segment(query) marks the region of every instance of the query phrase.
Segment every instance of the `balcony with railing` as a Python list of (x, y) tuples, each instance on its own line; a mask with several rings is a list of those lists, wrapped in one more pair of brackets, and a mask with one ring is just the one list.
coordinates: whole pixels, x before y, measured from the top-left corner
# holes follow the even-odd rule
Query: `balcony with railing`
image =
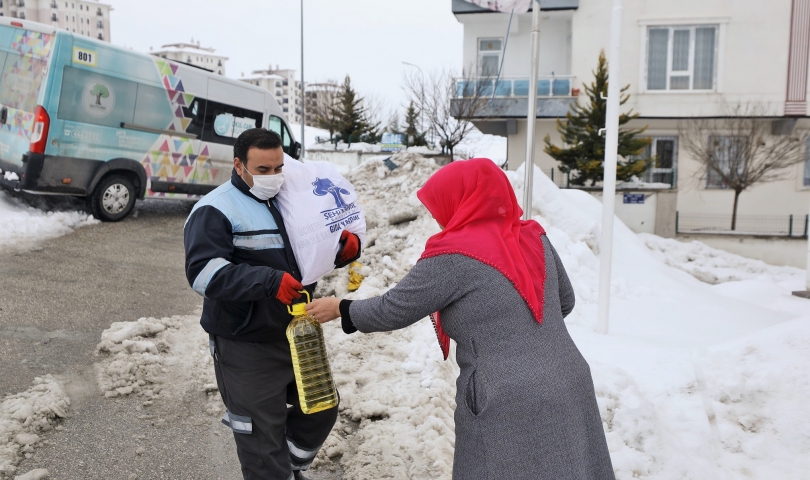
[[(518, 98), (523, 97), (528, 98), (530, 90), (530, 80), (526, 78), (505, 78), (497, 79), (485, 77), (474, 79), (457, 79), (455, 83), (456, 87), (456, 98), (476, 96), (499, 98)], [(542, 76), (538, 78), (536, 92), (538, 97), (572, 97), (574, 76)]]
[(542, 118), (566, 116), (571, 104), (575, 102), (578, 91), (574, 87), (575, 77), (568, 75), (556, 75), (554, 76), (539, 76), (534, 92), (530, 86), (530, 79), (523, 77), (508, 77), (497, 79), (492, 77), (462, 78), (454, 80), (453, 101), (459, 103), (473, 99), (489, 100), (486, 108), (476, 109), (476, 117), (484, 118), (489, 117), (500, 117), (504, 118), (525, 117), (528, 112), (528, 102), (530, 93), (534, 93), (538, 96), (537, 107), (537, 116)]

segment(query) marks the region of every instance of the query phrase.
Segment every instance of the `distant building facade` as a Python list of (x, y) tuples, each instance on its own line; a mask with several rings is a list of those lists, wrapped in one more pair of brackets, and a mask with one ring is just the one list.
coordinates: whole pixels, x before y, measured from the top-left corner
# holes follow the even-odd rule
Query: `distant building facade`
[(111, 6), (97, 1), (87, 0), (0, 0), (0, 15), (43, 23), (67, 30), (73, 33), (109, 42), (111, 38), (110, 29), (110, 16)]
[(275, 96), (287, 117), (288, 122), (300, 125), (302, 120), (301, 82), (295, 80), (296, 69), (280, 69), (277, 64), (275, 70), (271, 65), (268, 69), (262, 70), (254, 70), (250, 75), (239, 78), (240, 81), (259, 86), (268, 90)]
[(221, 75), (226, 75), (226, 64), (228, 57), (216, 54), (214, 48), (207, 47), (203, 47), (199, 41), (195, 41), (193, 37), (189, 43), (182, 43), (168, 44), (164, 45), (158, 50), (149, 52), (152, 55), (188, 64), (202, 68)]
[(306, 126), (317, 127), (317, 119), (319, 114), (325, 115), (330, 107), (333, 107), (338, 100), (338, 95), (341, 87), (335, 82), (318, 83), (306, 84), (305, 96), (306, 116)]

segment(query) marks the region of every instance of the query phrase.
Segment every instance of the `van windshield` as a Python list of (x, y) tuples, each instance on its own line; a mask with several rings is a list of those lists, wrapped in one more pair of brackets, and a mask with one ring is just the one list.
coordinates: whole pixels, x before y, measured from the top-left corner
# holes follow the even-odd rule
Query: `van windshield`
[(18, 29), (13, 38), (10, 51), (0, 51), (0, 61), (2, 61), (2, 72), (0, 76), (0, 104), (9, 108), (33, 113), (42, 82), (46, 75), (49, 58), (54, 39), (54, 35)]

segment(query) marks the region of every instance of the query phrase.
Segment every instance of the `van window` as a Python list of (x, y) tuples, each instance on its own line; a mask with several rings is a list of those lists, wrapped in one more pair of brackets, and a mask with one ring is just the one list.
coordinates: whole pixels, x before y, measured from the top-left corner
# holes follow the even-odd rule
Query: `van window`
[(64, 72), (57, 116), (61, 119), (118, 128), (124, 123), (134, 123), (135, 104), (138, 85), (134, 82), (66, 66)]
[(195, 134), (201, 137), (202, 135), (205, 118), (206, 104), (206, 100), (196, 96), (190, 105), (182, 107), (185, 119), (186, 118), (192, 119), (186, 129), (187, 133)]
[(292, 136), (281, 118), (276, 116), (269, 116), (267, 129), (278, 133), (281, 137), (283, 151), (289, 155), (291, 155), (292, 140)]
[(39, 90), (46, 71), (47, 59), (39, 59), (29, 55), (21, 56), (16, 53), (4, 53), (3, 58), (2, 83), (0, 87), (0, 103), (10, 108), (31, 112), (35, 109)]
[(133, 123), (136, 125), (149, 127), (157, 129), (167, 129), (165, 111), (165, 106), (168, 101), (167, 93), (165, 89), (143, 84), (137, 84), (137, 92)]
[(202, 140), (217, 143), (229, 145), (233, 145), (237, 137), (246, 130), (260, 126), (262, 123), (262, 113), (213, 101), (208, 100), (205, 110), (205, 119), (203, 131)]

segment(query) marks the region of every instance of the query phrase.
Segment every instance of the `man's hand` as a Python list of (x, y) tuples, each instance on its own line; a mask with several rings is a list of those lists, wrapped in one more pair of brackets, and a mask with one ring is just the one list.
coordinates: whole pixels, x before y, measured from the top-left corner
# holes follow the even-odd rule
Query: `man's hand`
[(345, 263), (355, 258), (358, 254), (360, 247), (360, 241), (358, 236), (350, 232), (343, 230), (341, 234), (340, 241), (341, 247), (338, 252), (335, 264), (338, 265)]
[(294, 299), (299, 299), (302, 295), (299, 290), (303, 290), (303, 285), (290, 274), (285, 272), (280, 283), (279, 288), (276, 294), (276, 298), (283, 303), (287, 305), (290, 305)]
[(335, 297), (327, 297), (313, 300), (313, 301), (305, 306), (308, 314), (316, 319), (322, 324), (340, 317), (340, 301), (342, 300)]

